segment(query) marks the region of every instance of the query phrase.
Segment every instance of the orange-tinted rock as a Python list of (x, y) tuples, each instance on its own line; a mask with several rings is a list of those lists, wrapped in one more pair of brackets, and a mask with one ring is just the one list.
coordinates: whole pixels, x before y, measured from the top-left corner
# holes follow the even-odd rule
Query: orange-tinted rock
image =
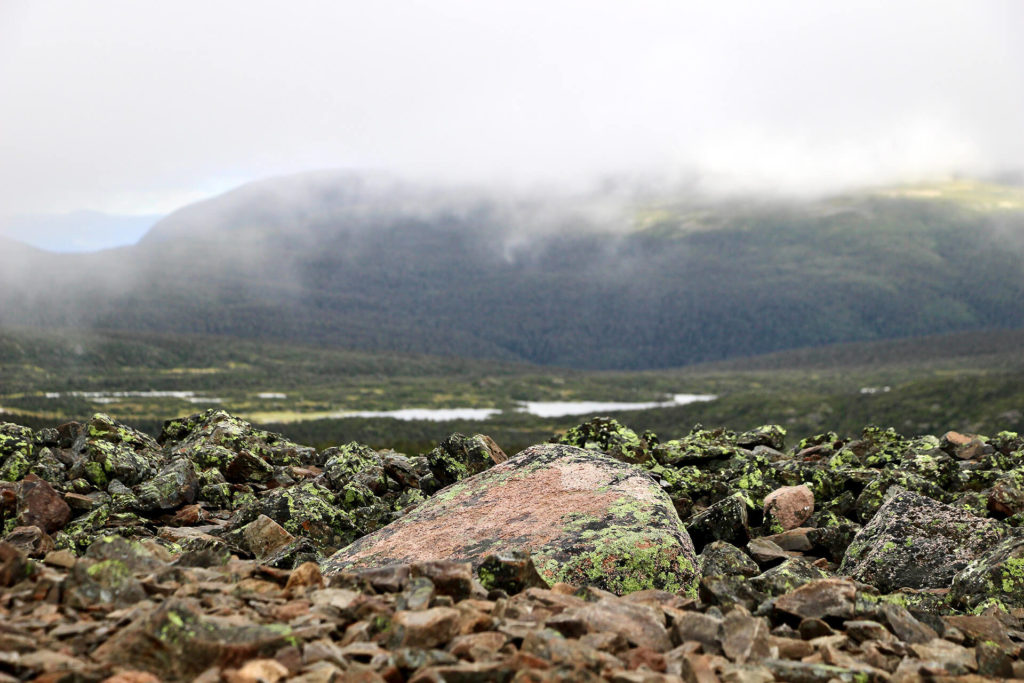
[(788, 486), (777, 489), (765, 497), (763, 510), (766, 521), (770, 520), (778, 523), (783, 531), (797, 528), (807, 520), (814, 511), (815, 502), (813, 493), (809, 487), (804, 485)]
[(517, 456), (439, 492), (404, 517), (340, 550), (323, 565), (326, 576), (351, 568), (433, 560), (461, 560), (479, 565), (487, 555), (528, 548), (540, 575), (551, 584), (557, 581), (594, 585), (621, 593), (644, 588), (661, 588), (672, 591), (693, 589), (697, 575), (694, 548), (667, 495), (644, 472), (602, 454), (565, 445), (544, 444), (530, 448)]

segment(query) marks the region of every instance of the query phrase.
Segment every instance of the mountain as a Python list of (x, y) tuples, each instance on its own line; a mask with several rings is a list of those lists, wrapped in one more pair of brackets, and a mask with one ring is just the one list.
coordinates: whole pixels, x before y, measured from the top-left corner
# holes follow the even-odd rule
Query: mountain
[(738, 198), (714, 200), (664, 191), (620, 191), (602, 195), (508, 194), (474, 188), (439, 189), (357, 174), (319, 173), (262, 181), (185, 208), (163, 219), (136, 245), (93, 255), (33, 255), (19, 259), (20, 270), (0, 269), (0, 325), (54, 326), (213, 334), (351, 348), (479, 357), (589, 368), (656, 368), (841, 342), (908, 337), (961, 330), (1024, 327), (1024, 194), (1019, 188), (964, 182), (882, 190), (809, 201)]

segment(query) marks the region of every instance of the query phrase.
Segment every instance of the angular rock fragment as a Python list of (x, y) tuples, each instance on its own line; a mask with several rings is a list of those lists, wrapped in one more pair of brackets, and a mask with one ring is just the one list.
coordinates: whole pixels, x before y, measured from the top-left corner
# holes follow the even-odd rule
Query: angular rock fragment
[(807, 485), (780, 487), (767, 495), (764, 500), (763, 512), (765, 519), (766, 526), (776, 532), (786, 531), (797, 528), (802, 524), (813, 514), (815, 501), (813, 492)]
[(996, 545), (1005, 534), (1005, 530), (996, 522), (971, 515), (960, 508), (948, 505), (898, 487), (893, 487), (886, 496), (885, 501), (873, 518), (856, 536), (845, 554), (839, 572), (860, 581), (873, 585), (883, 592), (891, 592), (903, 587), (916, 588), (948, 588), (957, 573)]

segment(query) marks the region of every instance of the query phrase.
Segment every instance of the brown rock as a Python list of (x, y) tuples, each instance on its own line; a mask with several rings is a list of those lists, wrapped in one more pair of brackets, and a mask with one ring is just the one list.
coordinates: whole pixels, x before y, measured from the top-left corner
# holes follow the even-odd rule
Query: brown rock
[(457, 609), (446, 607), (437, 607), (419, 611), (397, 611), (392, 618), (393, 629), (389, 642), (391, 647), (435, 648), (444, 645), (459, 633), (462, 613)]
[(771, 648), (769, 629), (766, 619), (751, 616), (745, 609), (737, 606), (726, 615), (723, 621), (721, 643), (724, 654), (733, 661), (742, 664), (749, 660), (760, 660), (773, 656)]
[(673, 641), (678, 642), (695, 641), (701, 643), (706, 653), (718, 653), (720, 649), (722, 619), (717, 618), (710, 615), (698, 612), (686, 612), (678, 618), (673, 626)]
[(814, 546), (808, 535), (816, 530), (809, 527), (798, 527), (779, 533), (763, 537), (763, 540), (770, 541), (786, 551), (795, 551), (802, 552), (810, 550)]
[(240, 625), (236, 622), (200, 615), (197, 603), (179, 599), (169, 599), (154, 610), (146, 613), (102, 643), (92, 654), (93, 659), (104, 664), (129, 667), (154, 673), (166, 679), (191, 679), (213, 666), (222, 667), (237, 666), (257, 657), (268, 657), (287, 644), (288, 630), (261, 626), (256, 624)]
[(313, 562), (306, 562), (301, 565), (292, 571), (285, 586), (285, 593), (288, 595), (295, 595), (313, 589), (324, 588), (324, 581), (318, 565)]
[(143, 671), (123, 671), (117, 674), (104, 679), (102, 683), (162, 683), (160, 678), (151, 673)]
[(294, 536), (272, 519), (261, 514), (257, 519), (241, 528), (240, 538), (244, 547), (258, 559), (270, 556), (275, 552), (294, 540)]
[(442, 560), (413, 563), (410, 567), (410, 578), (423, 577), (429, 579), (434, 585), (438, 594), (450, 596), (456, 601), (468, 598), (472, 592), (473, 569), (471, 563)]
[(227, 683), (276, 683), (289, 675), (288, 669), (280, 663), (273, 659), (255, 659), (247, 662), (235, 672), (225, 676)]
[(851, 618), (855, 611), (856, 586), (853, 582), (840, 579), (821, 579), (806, 584), (777, 598), (774, 604), (776, 610), (804, 618), (820, 619), (827, 617)]
[(21, 481), (19, 486), (17, 506), (18, 514), (18, 525), (23, 526), (37, 526), (47, 533), (51, 533), (62, 529), (70, 519), (71, 509), (60, 494), (55, 491), (50, 484), (33, 473), (29, 473)]
[(751, 540), (747, 545), (747, 549), (756, 562), (765, 565), (784, 561), (794, 556), (796, 554), (784, 549), (768, 537), (760, 537)]
[(41, 557), (55, 548), (54, 540), (38, 526), (20, 526), (15, 528), (2, 540), (13, 545), (30, 557)]
[(814, 495), (810, 488), (804, 485), (788, 486), (777, 489), (765, 497), (763, 511), (765, 519), (769, 522), (773, 521), (778, 523), (784, 531), (797, 528), (810, 517), (814, 510)]
[(633, 604), (618, 598), (604, 598), (596, 602), (569, 611), (565, 615), (578, 618), (584, 623), (589, 631), (602, 631), (618, 633), (635, 646), (648, 647), (660, 652), (665, 652), (671, 648), (671, 641), (667, 632), (663, 612), (647, 605)]
[(17, 547), (7, 542), (0, 542), (0, 587), (9, 587), (30, 576), (32, 571), (32, 564)]
[(946, 626), (955, 628), (970, 637), (973, 642), (991, 641), (1006, 649), (1012, 647), (1012, 642), (1009, 638), (1006, 627), (995, 617), (986, 615), (956, 615), (941, 617)]
[(926, 643), (939, 636), (936, 631), (929, 626), (921, 622), (911, 615), (907, 609), (901, 606), (887, 603), (880, 606), (880, 611), (882, 616), (889, 625), (895, 635), (902, 641), (909, 643)]
[(456, 657), (476, 660), (493, 655), (506, 644), (507, 638), (505, 634), (495, 631), (487, 631), (456, 636), (449, 644), (446, 649)]
[(977, 670), (977, 660), (974, 650), (940, 639), (934, 639), (928, 643), (910, 645), (910, 650), (922, 661), (936, 663), (949, 673), (964, 674), (971, 670)]

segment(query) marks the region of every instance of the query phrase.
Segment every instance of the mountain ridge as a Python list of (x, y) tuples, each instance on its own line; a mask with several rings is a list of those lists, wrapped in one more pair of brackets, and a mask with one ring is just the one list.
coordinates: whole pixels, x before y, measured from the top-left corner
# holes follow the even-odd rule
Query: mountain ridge
[(158, 223), (136, 246), (90, 255), (29, 255), (18, 270), (0, 271), (0, 325), (71, 326), (226, 335), (350, 348), (488, 358), (585, 368), (657, 368), (850, 341), (907, 337), (972, 329), (1024, 327), (1024, 212), (1008, 209), (976, 210), (968, 202), (940, 197), (889, 197), (868, 193), (802, 203), (779, 200), (699, 200), (685, 193), (615, 198), (489, 193), (481, 189), (445, 190), (348, 173), (265, 180), (181, 209)]

